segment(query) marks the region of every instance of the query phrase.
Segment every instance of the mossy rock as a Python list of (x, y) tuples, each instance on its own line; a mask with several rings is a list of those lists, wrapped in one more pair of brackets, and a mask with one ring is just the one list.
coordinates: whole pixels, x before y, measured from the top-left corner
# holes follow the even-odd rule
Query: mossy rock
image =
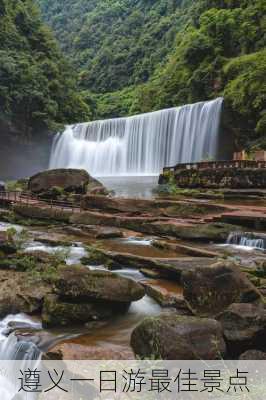
[(212, 319), (204, 319), (188, 316), (182, 316), (172, 313), (154, 317), (146, 318), (134, 330), (131, 337), (131, 345), (136, 355), (141, 358), (175, 360), (189, 360), (202, 359), (209, 360), (222, 358), (226, 352), (226, 346), (223, 338), (221, 326), (218, 322)]
[(55, 283), (57, 292), (61, 298), (70, 301), (86, 302), (92, 300), (101, 300), (112, 301), (120, 303), (127, 303), (139, 300), (145, 295), (145, 290), (141, 285), (131, 279), (125, 278), (111, 272), (96, 270), (90, 270), (86, 267), (76, 265), (78, 266), (64, 267), (60, 267), (58, 271), (58, 278)]

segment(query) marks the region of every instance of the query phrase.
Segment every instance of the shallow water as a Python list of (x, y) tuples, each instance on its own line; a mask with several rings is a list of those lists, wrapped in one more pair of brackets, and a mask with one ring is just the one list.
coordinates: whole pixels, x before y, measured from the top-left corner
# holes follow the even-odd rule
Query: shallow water
[(96, 179), (102, 182), (107, 189), (114, 191), (115, 197), (134, 198), (145, 198), (147, 199), (154, 198), (153, 190), (158, 186), (158, 174), (153, 176), (129, 176), (107, 177), (101, 177)]
[(124, 253), (129, 253), (135, 255), (144, 257), (165, 258), (175, 258), (179, 256), (179, 255), (183, 257), (185, 255), (166, 249), (162, 249), (152, 246), (152, 239), (148, 238), (134, 238), (128, 237), (130, 238), (122, 238), (106, 240), (101, 241), (101, 247), (107, 250)]

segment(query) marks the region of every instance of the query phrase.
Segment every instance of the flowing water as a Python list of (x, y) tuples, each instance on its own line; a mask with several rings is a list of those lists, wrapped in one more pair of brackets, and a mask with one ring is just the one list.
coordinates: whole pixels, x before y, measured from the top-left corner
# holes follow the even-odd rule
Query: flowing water
[(217, 159), (220, 116), (223, 99), (219, 98), (212, 101), (204, 102), (128, 117), (82, 123), (66, 127), (65, 131), (57, 136), (54, 142), (50, 162), (50, 168), (84, 168), (94, 176), (158, 175), (163, 167), (182, 162), (195, 162), (207, 157)]
[[(0, 321), (0, 360), (23, 360), (38, 359), (41, 353), (40, 348), (45, 351), (60, 341), (68, 341), (81, 347), (90, 352), (96, 351), (97, 354), (102, 354), (102, 351), (111, 354), (110, 351), (124, 352), (124, 354), (130, 353), (130, 336), (133, 329), (143, 318), (153, 315), (157, 315), (161, 312), (161, 308), (154, 300), (146, 296), (139, 301), (132, 303), (128, 311), (125, 315), (114, 318), (110, 321), (105, 323), (103, 328), (102, 323), (96, 324), (90, 324), (88, 328), (82, 327), (77, 327), (58, 329), (47, 331), (42, 330), (42, 325), (40, 321), (24, 314), (10, 315)], [(77, 243), (73, 246), (68, 247), (60, 246), (50, 246), (31, 239), (24, 245), (25, 251), (44, 251), (51, 254), (67, 250), (66, 263), (69, 265), (77, 264), (87, 253), (83, 245)], [(147, 249), (152, 248), (151, 243), (151, 238), (143, 239), (132, 237), (126, 239), (121, 239), (121, 246), (125, 245), (131, 247), (134, 253), (138, 249)], [(142, 273), (137, 270), (125, 268), (116, 272), (122, 276), (136, 280), (136, 281), (147, 280)], [(1, 223), (1, 231), (15, 226), (11, 224)], [(21, 230), (21, 226), (16, 226), (16, 230)], [(108, 242), (116, 243), (115, 239)], [(88, 266), (88, 268), (94, 269), (95, 267)], [(25, 335), (21, 335), (20, 332), (25, 332)], [(19, 338), (13, 332), (18, 333)], [(105, 267), (96, 267), (101, 269)], [(116, 245), (119, 246), (118, 240)]]
[(259, 235), (259, 234), (248, 232), (232, 232), (228, 237), (227, 241), (227, 245), (231, 245), (238, 246), (242, 248), (251, 249), (266, 250), (266, 235), (264, 234)]

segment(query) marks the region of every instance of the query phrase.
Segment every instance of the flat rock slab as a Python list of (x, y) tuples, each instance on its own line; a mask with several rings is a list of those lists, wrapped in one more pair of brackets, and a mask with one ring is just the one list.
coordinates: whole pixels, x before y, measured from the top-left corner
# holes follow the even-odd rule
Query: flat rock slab
[[(96, 265), (106, 264), (110, 269), (118, 269), (127, 267), (137, 269), (147, 269), (157, 271), (161, 276), (173, 278), (178, 281), (181, 279), (181, 275), (183, 271), (193, 271), (198, 268), (203, 267), (207, 267), (213, 264), (215, 260), (208, 257), (194, 257), (172, 258), (156, 258), (139, 256), (128, 253), (119, 253), (111, 251), (106, 251), (92, 247), (90, 248), (93, 255), (93, 260)], [(82, 260), (85, 264), (89, 265), (92, 260), (90, 257), (90, 249), (89, 251), (89, 257)], [(98, 264), (96, 263), (98, 258)]]
[(152, 280), (154, 281), (141, 281), (141, 283), (144, 287), (148, 296), (152, 297), (155, 301), (163, 307), (176, 308), (179, 314), (184, 315), (192, 315), (186, 304), (183, 296), (183, 292), (182, 288), (175, 283), (159, 280), (161, 281)]

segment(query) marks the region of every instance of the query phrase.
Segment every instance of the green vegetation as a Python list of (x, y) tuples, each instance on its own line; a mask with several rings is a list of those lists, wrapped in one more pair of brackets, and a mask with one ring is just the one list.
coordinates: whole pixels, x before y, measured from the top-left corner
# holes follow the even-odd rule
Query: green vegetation
[[(239, 147), (266, 148), (266, 113), (265, 109), (266, 91), (264, 80), (266, 69), (266, 53), (265, 49), (266, 7), (264, 0), (87, 0), (0, 0), (0, 125), (13, 126), (25, 137), (55, 127), (59, 124), (92, 119), (107, 118), (149, 111), (225, 96), (225, 128), (235, 137)], [(41, 7), (43, 19), (52, 29), (61, 46), (61, 51), (51, 32), (41, 21), (37, 5)]]
[(72, 60), (74, 65), (79, 71), (79, 86), (86, 98), (95, 118), (105, 118), (143, 112), (224, 96), (227, 109), (225, 127), (231, 130), (240, 146), (259, 148), (266, 146), (265, 130), (266, 124), (266, 113), (264, 108), (266, 97), (266, 90), (264, 82), (266, 69), (265, 34), (266, 20), (266, 6), (264, 0), (201, 0), (197, 1), (185, 0), (161, 0), (155, 1), (133, 0), (74, 0), (38, 0), (45, 19), (52, 27), (64, 51)]
[(72, 69), (64, 58), (51, 32), (42, 22), (37, 8), (33, 0), (0, 0), (0, 126), (13, 126), (13, 131), (18, 130), (21, 135), (28, 137), (34, 133), (53, 128), (58, 124), (88, 118), (90, 114), (89, 109), (77, 91), (75, 77)]

